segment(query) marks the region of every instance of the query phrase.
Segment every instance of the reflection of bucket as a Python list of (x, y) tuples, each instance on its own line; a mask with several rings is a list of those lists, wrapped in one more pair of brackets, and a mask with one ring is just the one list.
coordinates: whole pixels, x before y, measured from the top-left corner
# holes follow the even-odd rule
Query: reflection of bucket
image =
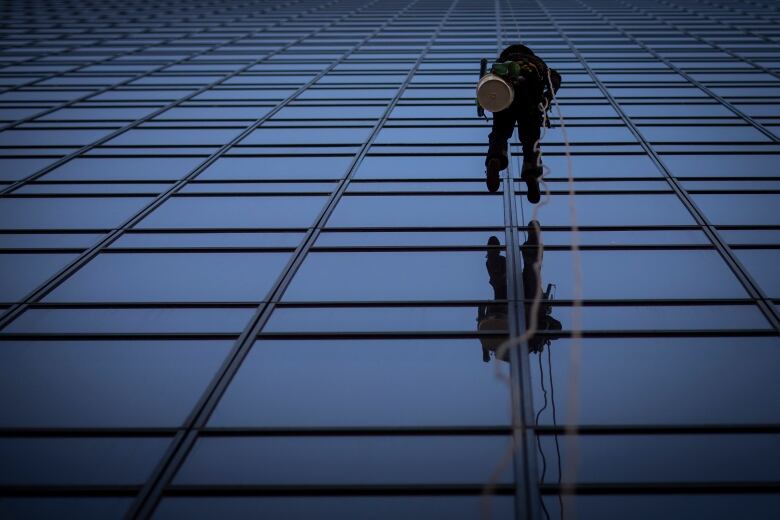
[(477, 88), (477, 99), (480, 105), (486, 110), (493, 112), (498, 112), (505, 109), (511, 105), (514, 97), (514, 92), (512, 86), (506, 81), (500, 77), (494, 74), (487, 74), (480, 79)]
[[(506, 332), (508, 328), (508, 322), (506, 314), (496, 314), (498, 315), (489, 316), (484, 318), (478, 322), (478, 330), (481, 332)], [(506, 338), (506, 336), (484, 336), (479, 338), (483, 348), (484, 348), (494, 351), (501, 345)]]

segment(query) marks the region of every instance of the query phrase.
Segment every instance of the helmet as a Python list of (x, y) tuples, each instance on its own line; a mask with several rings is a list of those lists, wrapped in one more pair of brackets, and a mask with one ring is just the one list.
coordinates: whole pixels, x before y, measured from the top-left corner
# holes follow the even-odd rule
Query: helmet
[(480, 79), (477, 88), (477, 99), (480, 106), (491, 112), (499, 112), (507, 108), (511, 105), (514, 98), (514, 91), (511, 85), (501, 77), (494, 74), (487, 74)]
[(535, 56), (535, 52), (526, 46), (521, 44), (514, 44), (505, 48), (501, 53), (499, 57), (499, 61), (510, 61), (512, 56), (524, 55), (528, 55)]

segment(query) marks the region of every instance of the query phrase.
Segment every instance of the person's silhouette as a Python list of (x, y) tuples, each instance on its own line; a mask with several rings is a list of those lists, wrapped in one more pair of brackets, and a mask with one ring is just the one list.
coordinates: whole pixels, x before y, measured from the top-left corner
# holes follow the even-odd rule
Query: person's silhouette
[[(535, 326), (536, 331), (558, 331), (562, 329), (561, 323), (551, 315), (552, 307), (550, 302), (552, 285), (548, 285), (547, 291), (541, 292), (541, 277), (537, 273), (541, 271), (542, 249), (540, 225), (534, 220), (529, 223), (527, 239), (520, 248), (523, 261), (523, 268), (522, 272), (525, 304), (526, 327)], [(495, 302), (479, 305), (477, 317), (478, 331), (483, 332), (508, 331), (507, 304), (507, 270), (506, 257), (501, 254), (499, 239), (492, 235), (487, 243), (486, 266), (489, 278), (489, 282), (493, 289)], [(493, 335), (480, 337), (483, 361), (490, 362), (490, 352), (496, 353), (506, 337)], [(551, 341), (547, 335), (534, 334), (528, 340), (529, 352), (541, 352)], [(532, 303), (539, 289), (541, 299), (536, 316), (532, 315)], [(499, 358), (504, 361), (509, 361), (508, 348)], [(538, 259), (540, 263), (538, 271), (534, 265)]]
[[(507, 330), (507, 274), (506, 257), (500, 253), (500, 243), (497, 237), (491, 236), (487, 243), (486, 266), (489, 278), (489, 282), (493, 289), (495, 303), (479, 305), (477, 318), (478, 330), (482, 332), (503, 332)], [(483, 361), (490, 362), (490, 351), (494, 352), (504, 340), (505, 336), (481, 336), (480, 340), (482, 344)]]
[(489, 146), (485, 162), (487, 187), (490, 192), (496, 192), (500, 186), (500, 171), (506, 169), (508, 165), (507, 144), (512, 135), (516, 122), (523, 152), (523, 162), (521, 177), (527, 184), (527, 197), (530, 203), (538, 203), (541, 197), (538, 180), (542, 174), (539, 142), (541, 134), (541, 127), (546, 121), (544, 107), (548, 107), (561, 84), (561, 75), (551, 68), (528, 47), (520, 43), (504, 48), (490, 72), (502, 78), (511, 85), (514, 95), (512, 102), (508, 107), (493, 114), (492, 130), (489, 136)]

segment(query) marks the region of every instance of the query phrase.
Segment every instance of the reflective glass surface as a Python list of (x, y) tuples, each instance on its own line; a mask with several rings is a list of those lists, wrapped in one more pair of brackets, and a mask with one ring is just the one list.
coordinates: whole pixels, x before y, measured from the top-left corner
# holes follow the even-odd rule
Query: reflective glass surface
[(147, 478), (169, 443), (169, 438), (102, 438), (76, 437), (72, 438), (18, 437), (2, 437), (0, 441), (0, 460), (4, 469), (0, 474), (0, 485), (61, 485), (65, 484), (96, 485), (140, 484)]
[[(612, 516), (618, 518), (630, 517), (639, 520), (649, 520), (661, 518), (695, 520), (726, 520), (742, 516), (758, 520), (771, 520), (780, 505), (780, 495), (772, 494), (723, 494), (635, 495), (613, 495), (568, 497), (564, 510), (574, 508), (577, 518), (590, 519), (608, 518)], [(560, 516), (561, 502), (557, 496), (544, 496), (544, 502), (550, 514)]]
[[(771, 422), (780, 412), (776, 400), (768, 398), (778, 391), (780, 384), (775, 376), (779, 355), (777, 338), (731, 338), (585, 338), (575, 347), (566, 339), (556, 339), (545, 353), (532, 355), (534, 402), (542, 424), (553, 424), (553, 406), (544, 407), (543, 383), (549, 396), (551, 378), (556, 398), (557, 420), (562, 423), (572, 420), (580, 424), (716, 424), (725, 422), (743, 424)], [(574, 362), (579, 373), (577, 416), (570, 415), (572, 369)]]
[(328, 222), (328, 227), (385, 227), (468, 226), (500, 226), (503, 222), (503, 212), (497, 198), (483, 195), (467, 196), (415, 196), (411, 195), (395, 196), (364, 196), (352, 195), (344, 197)]
[(43, 520), (57, 516), (62, 516), (89, 520), (122, 519), (133, 502), (129, 497), (113, 497), (109, 498), (93, 497), (79, 498), (39, 497), (30, 498), (15, 497), (9, 498), (0, 498), (0, 515), (9, 518), (23, 518), (33, 520)]
[[(575, 448), (578, 460), (576, 481), (580, 483), (607, 482), (621, 483), (642, 482), (682, 483), (687, 482), (750, 482), (773, 481), (777, 479), (779, 470), (772, 465), (765, 464), (765, 457), (776, 458), (780, 453), (780, 443), (777, 435), (765, 434), (713, 435), (615, 435), (603, 436), (597, 435), (579, 436), (571, 442), (559, 438), (561, 464), (565, 466)], [(549, 459), (545, 482), (558, 482), (555, 439), (551, 436), (541, 436), (541, 449)]]
[[(487, 2), (476, 0), (149, 2), (5, 2), (0, 50), (0, 464), (1, 518), (513, 518), (527, 520), (703, 518), (775, 518), (780, 477), (776, 474), (780, 313), (780, 124), (778, 14), (772, 2), (666, 0)], [(502, 61), (501, 50), (520, 41), (534, 52), (514, 82), (515, 103), (502, 114), (476, 110), (481, 59)], [(546, 122), (537, 104), (561, 81)], [(536, 194), (536, 127), (545, 181)], [(561, 486), (562, 474), (579, 486)]]
[(151, 228), (220, 228), (305, 227), (311, 224), (325, 201), (324, 197), (301, 196), (291, 197), (213, 197), (177, 197), (172, 199), (151, 214), (138, 225), (138, 229)]
[[(91, 302), (156, 301), (258, 301), (264, 299), (289, 256), (287, 253), (122, 253), (100, 255), (46, 297), (45, 301), (54, 302), (77, 301)], [(114, 275), (118, 272), (123, 272), (122, 278)]]
[[(396, 497), (374, 496), (352, 497), (299, 497), (190, 498), (174, 497), (164, 499), (153, 518), (162, 520), (186, 517), (196, 519), (217, 519), (227, 517), (237, 519), (253, 519), (259, 515), (265, 518), (283, 518), (293, 520), (303, 520), (315, 517), (354, 520), (369, 518), (380, 520), (419, 516), (437, 520), (466, 520), (479, 516), (484, 499), (473, 496), (418, 496)], [(490, 498), (492, 517), (498, 519), (514, 519), (513, 497), (501, 496)]]
[[(343, 340), (321, 341), (257, 341), (209, 423), (215, 426), (275, 426), (279, 427), (328, 426), (451, 426), (508, 424), (511, 406), (507, 388), (492, 365), (482, 362), (482, 343), (476, 339), (463, 340)], [(499, 338), (487, 341), (500, 342)]]
[(485, 256), (483, 252), (460, 251), (456, 252), (399, 252), (311, 253), (306, 259), (282, 299), (290, 301), (366, 301), (429, 300), (460, 300), (491, 299), (493, 295), (485, 267)]
[(226, 355), (230, 345), (227, 341), (149, 341), (6, 341), (0, 344), (0, 373), (0, 407), (5, 411), (0, 418), (0, 427), (177, 426), (184, 420)]
[[(507, 448), (508, 438), (503, 436), (373, 436), (369, 437), (309, 436), (295, 438), (272, 436), (258, 437), (200, 438), (174, 480), (175, 484), (197, 484), (314, 485), (366, 486), (411, 483), (420, 485), (431, 484), (478, 484), (490, 477), (495, 462)], [(501, 483), (512, 482), (511, 467), (498, 476)]]

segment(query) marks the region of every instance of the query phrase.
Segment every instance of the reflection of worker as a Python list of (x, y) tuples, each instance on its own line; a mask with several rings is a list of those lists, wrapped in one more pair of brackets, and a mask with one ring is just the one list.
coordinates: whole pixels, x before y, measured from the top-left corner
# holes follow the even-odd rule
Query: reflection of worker
[[(551, 298), (551, 285), (546, 291), (541, 293), (541, 301), (534, 322), (531, 315), (531, 303), (536, 296), (537, 289), (541, 287), (541, 280), (534, 265), (538, 258), (541, 263), (540, 227), (538, 221), (531, 221), (526, 242), (521, 247), (523, 262), (523, 285), (524, 289), (526, 328), (535, 324), (537, 331), (561, 330), (562, 324), (550, 315), (553, 306), (548, 302)], [(508, 331), (507, 304), (497, 302), (507, 298), (507, 273), (506, 258), (498, 251), (499, 241), (495, 236), (491, 236), (488, 242), (486, 266), (494, 292), (495, 303), (479, 305), (477, 318), (478, 330), (481, 332)], [(485, 336), (480, 337), (484, 362), (490, 362), (490, 352), (496, 352), (507, 337)], [(528, 339), (529, 352), (541, 352), (550, 341), (548, 337), (535, 334)], [(508, 349), (500, 356), (503, 361), (509, 361)]]
[[(541, 279), (541, 270), (543, 250), (540, 240), (540, 226), (537, 220), (533, 220), (529, 223), (527, 239), (521, 247), (521, 252), (523, 259), (523, 285), (524, 289), (526, 328), (535, 323), (537, 331), (558, 331), (562, 329), (562, 324), (550, 315), (552, 308), (550, 301), (552, 294), (552, 285), (548, 284), (546, 291), (541, 291), (542, 284)], [(549, 344), (549, 338), (535, 334), (528, 340), (530, 352), (541, 352), (546, 344)], [(532, 303), (537, 296), (539, 291), (540, 302), (536, 316), (532, 316)], [(538, 269), (533, 265), (538, 261), (539, 263)]]
[[(500, 243), (497, 237), (491, 236), (488, 241), (488, 247), (486, 265), (489, 277), (489, 282), (493, 289), (495, 301), (504, 301), (501, 303), (481, 304), (478, 309), (477, 321), (479, 332), (505, 332), (507, 328), (507, 305), (505, 301), (507, 297), (507, 269), (505, 256), (501, 255), (499, 249)], [(506, 338), (502, 336), (481, 336), (480, 340), (482, 344), (483, 361), (490, 362), (490, 352), (496, 350)], [(504, 358), (508, 359), (507, 354)]]
[(548, 107), (561, 82), (560, 74), (552, 69), (529, 48), (523, 45), (517, 44), (505, 48), (491, 69), (491, 73), (501, 78), (511, 85), (513, 92), (511, 103), (508, 107), (493, 114), (492, 131), (489, 136), (489, 147), (485, 163), (488, 191), (496, 192), (500, 185), (499, 172), (508, 167), (507, 141), (511, 138), (516, 121), (523, 152), (523, 163), (521, 178), (528, 184), (528, 200), (533, 203), (539, 202), (540, 198), (538, 179), (542, 173), (538, 141), (541, 133), (540, 128), (544, 121), (544, 111), (542, 107)]

